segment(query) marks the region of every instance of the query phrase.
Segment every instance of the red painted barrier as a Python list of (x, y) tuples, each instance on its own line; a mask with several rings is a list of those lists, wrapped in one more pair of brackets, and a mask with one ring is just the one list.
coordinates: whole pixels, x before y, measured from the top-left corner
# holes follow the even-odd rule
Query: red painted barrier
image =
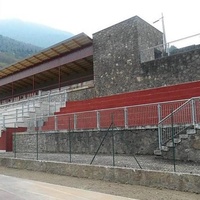
[(23, 132), (27, 130), (28, 129), (23, 127), (20, 127), (16, 128), (6, 128), (6, 130), (2, 132), (2, 134), (0, 138), (0, 150), (8, 151), (12, 151), (13, 147), (13, 133), (22, 132)]

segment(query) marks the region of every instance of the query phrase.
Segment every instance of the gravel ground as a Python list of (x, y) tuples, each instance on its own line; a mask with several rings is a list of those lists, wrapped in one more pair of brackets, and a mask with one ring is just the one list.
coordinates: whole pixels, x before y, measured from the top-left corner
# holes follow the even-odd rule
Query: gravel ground
[[(122, 156), (118, 155), (114, 157), (115, 166), (123, 167), (136, 168), (140, 169), (138, 168), (153, 170), (157, 170), (173, 172), (174, 170), (174, 165), (173, 161), (166, 160), (160, 159), (154, 156), (141, 155), (133, 156)], [(200, 174), (200, 163), (188, 162), (184, 162), (176, 161), (176, 166), (175, 164), (176, 172), (188, 173), (199, 174)], [(70, 162), (70, 158), (69, 154), (40, 154), (42, 153), (38, 154), (38, 159), (41, 160), (55, 161), (62, 162)], [(71, 161), (74, 163), (80, 163), (89, 164), (92, 160), (94, 155), (80, 154), (72, 154), (71, 157)], [(103, 165), (112, 166), (113, 164), (113, 158), (112, 156), (102, 155), (97, 155), (94, 160), (92, 164), (95, 165)], [(36, 153), (28, 154), (17, 153), (16, 156), (18, 158), (33, 159), (37, 159), (37, 155)], [(15, 157), (14, 153), (9, 152), (5, 152), (7, 153), (0, 153), (0, 157)]]

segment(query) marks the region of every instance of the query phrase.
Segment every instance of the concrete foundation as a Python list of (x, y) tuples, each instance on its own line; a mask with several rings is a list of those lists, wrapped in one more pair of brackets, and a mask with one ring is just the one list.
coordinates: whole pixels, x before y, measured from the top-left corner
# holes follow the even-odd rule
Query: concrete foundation
[(18, 169), (23, 169), (44, 172), (62, 175), (68, 176), (72, 176), (80, 178), (86, 178), (107, 181), (121, 183), (126, 184), (147, 186), (150, 187), (163, 188), (182, 191), (192, 192), (200, 194), (200, 175), (192, 174), (172, 173), (166, 172), (145, 170), (141, 170), (129, 168), (123, 168), (103, 166), (95, 166), (79, 164), (63, 163), (42, 161), (28, 160), (17, 159), (7, 158), (0, 158), (0, 165), (6, 167)]

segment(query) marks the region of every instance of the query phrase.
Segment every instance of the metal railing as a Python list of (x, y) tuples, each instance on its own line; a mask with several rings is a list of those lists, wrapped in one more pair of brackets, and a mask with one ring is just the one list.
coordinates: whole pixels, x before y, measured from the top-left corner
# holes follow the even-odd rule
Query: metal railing
[(165, 117), (161, 120), (160, 120), (158, 124), (159, 144), (159, 149), (161, 149), (163, 145), (164, 145), (178, 135), (182, 133), (187, 129), (191, 127), (195, 127), (200, 121), (200, 113), (198, 112), (200, 108), (200, 97), (196, 97), (188, 100), (179, 107), (175, 109), (176, 108), (171, 107), (171, 112)]
[(140, 53), (140, 57), (141, 63), (146, 62), (160, 58), (172, 55), (189, 51), (197, 49), (200, 49), (200, 33), (197, 34), (176, 40), (173, 41), (165, 44), (161, 44), (141, 50)]
[(67, 95), (66, 91), (60, 91), (62, 92), (50, 93), (51, 92), (40, 93), (39, 95), (26, 99), (14, 102), (4, 104), (0, 105), (0, 126), (4, 128), (9, 127), (20, 126), (19, 123), (25, 123), (28, 119), (32, 118), (36, 118), (38, 116), (47, 116), (51, 115), (57, 111), (59, 111), (60, 107), (64, 106), (67, 100)]
[(28, 123), (33, 125), (38, 123), (40, 131), (54, 131), (71, 130), (75, 131), (86, 130), (104, 130), (108, 129), (111, 123), (112, 119), (116, 129), (151, 128), (158, 128), (158, 122), (171, 112), (171, 107), (177, 108), (187, 100), (180, 100), (178, 101), (173, 101), (158, 103), (147, 104), (131, 106), (114, 108), (97, 110), (88, 111), (63, 114), (53, 115), (49, 116), (48, 119), (44, 116), (39, 116), (34, 119), (28, 119)]

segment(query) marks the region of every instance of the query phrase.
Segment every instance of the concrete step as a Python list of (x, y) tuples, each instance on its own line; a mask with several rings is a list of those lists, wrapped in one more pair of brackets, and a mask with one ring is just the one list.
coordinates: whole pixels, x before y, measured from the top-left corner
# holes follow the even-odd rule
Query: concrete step
[(198, 124), (194, 127), (197, 129), (200, 129), (200, 124)]
[(15, 128), (16, 127), (15, 123), (6, 123), (5, 126), (5, 128)]
[(167, 152), (165, 151), (169, 151), (169, 148), (166, 146), (161, 146), (161, 150)]
[(192, 135), (192, 134), (196, 134), (196, 130), (194, 129), (188, 129), (186, 132), (187, 134)]
[(179, 138), (174, 138), (174, 142), (175, 144), (179, 144), (181, 141), (181, 139)]
[(161, 156), (162, 155), (162, 151), (158, 149), (156, 150), (154, 150), (154, 155)]
[(171, 142), (167, 142), (166, 146), (169, 147), (173, 147), (173, 142), (169, 141)]
[[(181, 140), (180, 138), (174, 138), (174, 144), (178, 144), (182, 141)], [(173, 147), (173, 141), (168, 141), (170, 142), (167, 142), (166, 146), (169, 147)]]
[(188, 134), (180, 134), (179, 137), (181, 139), (188, 139)]
[(18, 127), (27, 127), (27, 124), (23, 122), (17, 122), (16, 125)]

